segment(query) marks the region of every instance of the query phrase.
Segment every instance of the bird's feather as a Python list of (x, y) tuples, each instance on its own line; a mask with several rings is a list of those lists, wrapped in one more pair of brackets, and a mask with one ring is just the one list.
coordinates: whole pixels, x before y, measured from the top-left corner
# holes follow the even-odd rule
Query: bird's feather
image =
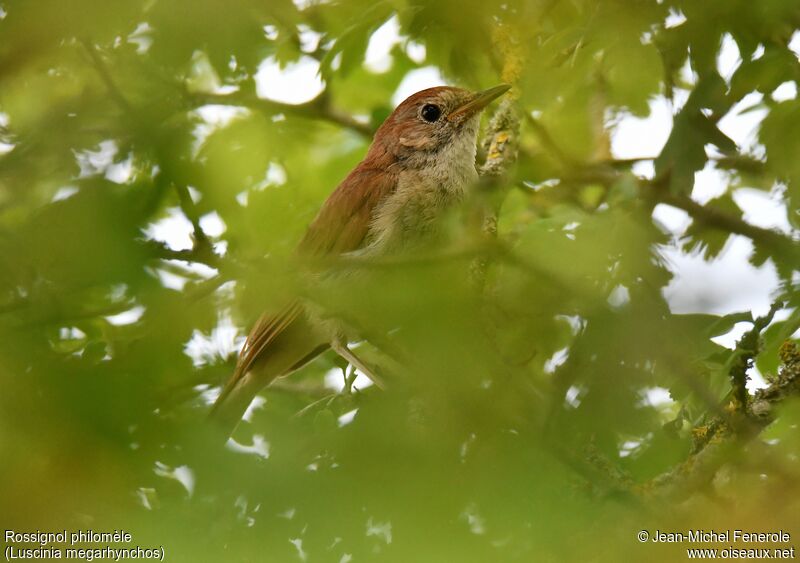
[(373, 214), (378, 204), (396, 188), (397, 182), (396, 176), (383, 170), (358, 166), (329, 197), (307, 231), (298, 248), (301, 255), (312, 256), (335, 255), (355, 250), (361, 247), (366, 240)]
[[(359, 249), (367, 239), (373, 214), (380, 202), (394, 190), (397, 183), (396, 176), (383, 169), (366, 168), (361, 165), (354, 169), (329, 197), (308, 229), (297, 250), (300, 256), (316, 257), (340, 254)], [(262, 315), (251, 330), (239, 356), (235, 371), (216, 401), (215, 407), (221, 405), (261, 356), (269, 353), (269, 346), (285, 331), (303, 315), (303, 305), (297, 300), (293, 300), (276, 313)], [(308, 350), (297, 348), (298, 363), (318, 347), (311, 341)], [(276, 378), (282, 374), (272, 374)]]

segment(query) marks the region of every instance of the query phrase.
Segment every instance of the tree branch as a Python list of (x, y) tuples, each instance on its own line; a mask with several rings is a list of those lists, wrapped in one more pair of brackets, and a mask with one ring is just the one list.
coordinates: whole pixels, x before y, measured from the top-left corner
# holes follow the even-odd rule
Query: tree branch
[[(670, 192), (663, 184), (663, 179), (648, 180), (639, 178), (640, 187), (647, 190), (641, 194), (655, 204), (662, 203), (683, 210), (694, 220), (708, 227), (744, 236), (759, 244), (769, 248), (775, 253), (800, 262), (800, 246), (795, 239), (776, 230), (756, 226), (738, 217), (696, 202), (689, 196)], [(609, 188), (623, 177), (623, 173), (608, 164), (599, 163), (582, 166), (560, 177), (561, 183), (551, 188), (552, 192), (561, 192), (570, 187), (577, 188), (587, 184), (598, 184)], [(542, 190), (537, 195), (542, 196)]]
[[(646, 496), (654, 496), (671, 502), (684, 499), (694, 492), (708, 485), (722, 466), (738, 451), (755, 437), (774, 420), (776, 410), (787, 398), (800, 396), (800, 352), (795, 344), (787, 340), (781, 349), (782, 368), (778, 376), (768, 387), (758, 390), (749, 402), (745, 400), (742, 407), (723, 417), (717, 417), (709, 423), (694, 429), (694, 434), (701, 436), (701, 442), (685, 461), (675, 468), (639, 487), (639, 491)], [(767, 316), (757, 320), (753, 329), (758, 336), (779, 306), (775, 304)], [(752, 338), (746, 337), (739, 341), (741, 346), (750, 347)], [(757, 349), (741, 352), (753, 357)], [(734, 393), (738, 392), (735, 386)]]
[[(665, 178), (657, 178), (651, 181), (640, 179), (641, 185), (654, 188), (644, 195), (656, 203), (662, 203), (681, 209), (689, 214), (692, 219), (710, 227), (741, 235), (770, 248), (776, 252), (793, 259), (800, 260), (800, 247), (795, 240), (774, 230), (758, 227), (747, 222), (742, 219), (696, 202), (691, 197), (672, 193), (665, 186)], [(598, 183), (609, 188), (622, 177), (622, 173), (618, 168), (641, 161), (654, 160), (649, 158), (603, 161), (581, 165), (568, 156), (555, 142), (541, 122), (526, 113), (526, 119), (539, 139), (543, 147), (554, 156), (564, 170), (571, 171), (561, 176), (562, 180), (580, 185), (588, 183)], [(764, 163), (754, 158), (741, 155), (736, 155), (716, 159), (718, 165), (722, 168), (739, 170), (743, 172), (757, 173), (763, 170)], [(555, 189), (563, 189), (562, 185)]]
[(370, 124), (360, 122), (342, 110), (332, 107), (328, 93), (324, 91), (315, 98), (307, 102), (299, 104), (292, 104), (280, 102), (258, 97), (254, 92), (237, 91), (227, 94), (205, 93), (191, 94), (187, 92), (186, 97), (195, 105), (203, 105), (212, 104), (240, 106), (272, 115), (283, 113), (313, 119), (327, 121), (351, 130), (367, 138), (371, 138), (375, 131)]
[(214, 254), (210, 246), (203, 245), (199, 246), (195, 245), (192, 249), (184, 250), (175, 250), (171, 249), (161, 242), (152, 240), (142, 242), (152, 258), (164, 260), (176, 260), (188, 262), (198, 262), (214, 268), (220, 268), (220, 257)]
[(128, 101), (116, 84), (111, 75), (105, 63), (100, 56), (95, 45), (83, 37), (80, 42), (90, 58), (92, 65), (108, 91), (111, 97), (124, 113), (131, 114), (134, 112), (134, 108)]
[(800, 248), (795, 240), (774, 230), (757, 227), (739, 218), (710, 207), (699, 204), (688, 196), (675, 194), (660, 189), (652, 195), (657, 202), (666, 204), (686, 211), (693, 219), (710, 227), (741, 235), (770, 248), (778, 253), (794, 259), (800, 258)]
[(760, 350), (760, 335), (773, 319), (776, 312), (783, 307), (783, 303), (779, 301), (772, 305), (768, 313), (764, 316), (754, 320), (752, 328), (739, 339), (729, 362), (729, 373), (732, 383), (732, 394), (735, 401), (735, 407), (740, 411), (746, 410), (749, 396), (746, 386), (748, 377), (747, 372), (752, 366), (755, 358)]
[[(491, 244), (497, 236), (497, 228), (498, 214), (508, 189), (497, 191), (509, 169), (516, 161), (518, 154), (520, 121), (515, 99), (510, 95), (502, 101), (490, 120), (482, 144), (486, 154), (486, 159), (479, 169), (480, 183), (479, 199), (477, 208), (478, 218), (485, 243)], [(484, 287), (489, 258), (485, 255), (475, 259), (471, 268), (471, 276), (477, 287)]]

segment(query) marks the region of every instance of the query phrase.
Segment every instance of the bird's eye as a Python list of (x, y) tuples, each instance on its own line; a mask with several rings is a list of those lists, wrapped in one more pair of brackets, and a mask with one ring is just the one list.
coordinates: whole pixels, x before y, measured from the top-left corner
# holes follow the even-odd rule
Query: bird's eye
[(427, 104), (423, 106), (420, 114), (423, 119), (429, 123), (433, 123), (437, 121), (441, 114), (441, 109), (437, 105), (431, 104)]

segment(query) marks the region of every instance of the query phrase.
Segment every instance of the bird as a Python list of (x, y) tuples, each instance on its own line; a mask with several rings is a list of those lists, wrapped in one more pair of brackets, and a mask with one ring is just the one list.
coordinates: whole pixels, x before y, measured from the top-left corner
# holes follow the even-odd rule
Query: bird
[[(452, 86), (438, 86), (416, 92), (401, 102), (377, 130), (365, 157), (345, 178), (326, 200), (296, 248), (297, 256), (314, 259), (356, 254), (363, 256), (386, 256), (424, 243), (436, 230), (437, 220), (461, 201), (478, 180), (475, 162), (477, 138), (481, 111), (491, 102), (509, 90), (511, 85), (503, 84), (476, 92)], [(311, 304), (295, 298), (278, 310), (262, 314), (252, 328), (239, 355), (234, 372), (222, 388), (209, 414), (227, 437), (233, 432), (256, 394), (278, 377), (287, 376), (330, 348), (355, 368), (370, 376), (379, 387), (386, 384), (347, 345), (348, 339), (341, 329), (325, 326)]]

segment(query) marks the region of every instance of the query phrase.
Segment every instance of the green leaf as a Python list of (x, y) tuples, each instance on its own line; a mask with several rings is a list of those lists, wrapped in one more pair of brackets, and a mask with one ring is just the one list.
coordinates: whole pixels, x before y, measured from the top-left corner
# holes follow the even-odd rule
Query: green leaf
[[(701, 251), (706, 259), (712, 259), (719, 255), (731, 235), (730, 231), (708, 226), (701, 222), (694, 221), (687, 230), (685, 246), (690, 249)], [(743, 212), (734, 201), (731, 194), (725, 194), (706, 203), (706, 207), (735, 218), (741, 218)]]
[(736, 71), (731, 79), (730, 94), (734, 100), (739, 100), (747, 94), (754, 91), (767, 95), (784, 82), (800, 78), (800, 65), (795, 54), (787, 48), (781, 46), (769, 45), (762, 56), (755, 60), (745, 60)]
[(705, 150), (705, 144), (713, 144), (724, 153), (736, 152), (736, 144), (720, 131), (715, 123), (702, 110), (720, 111), (724, 106), (724, 84), (717, 74), (714, 77), (701, 82), (692, 94), (684, 107), (674, 119), (673, 127), (668, 140), (654, 164), (657, 176), (669, 174), (670, 189), (673, 193), (690, 195), (694, 182), (694, 173), (704, 168), (707, 161)]
[[(351, 23), (344, 32), (334, 38), (335, 42), (332, 48), (326, 53), (321, 62), (320, 69), (323, 78), (328, 79), (337, 73), (341, 76), (346, 76), (362, 62), (371, 34), (392, 15), (393, 7), (390, 2), (380, 1), (373, 4), (362, 12), (355, 21)], [(335, 71), (333, 67), (334, 60), (339, 56), (339, 66)]]
[(759, 354), (756, 359), (756, 365), (763, 376), (768, 379), (772, 379), (777, 375), (780, 362), (779, 350), (785, 341), (790, 338), (800, 327), (800, 310), (794, 310), (787, 320), (774, 322), (762, 332), (762, 345)]

